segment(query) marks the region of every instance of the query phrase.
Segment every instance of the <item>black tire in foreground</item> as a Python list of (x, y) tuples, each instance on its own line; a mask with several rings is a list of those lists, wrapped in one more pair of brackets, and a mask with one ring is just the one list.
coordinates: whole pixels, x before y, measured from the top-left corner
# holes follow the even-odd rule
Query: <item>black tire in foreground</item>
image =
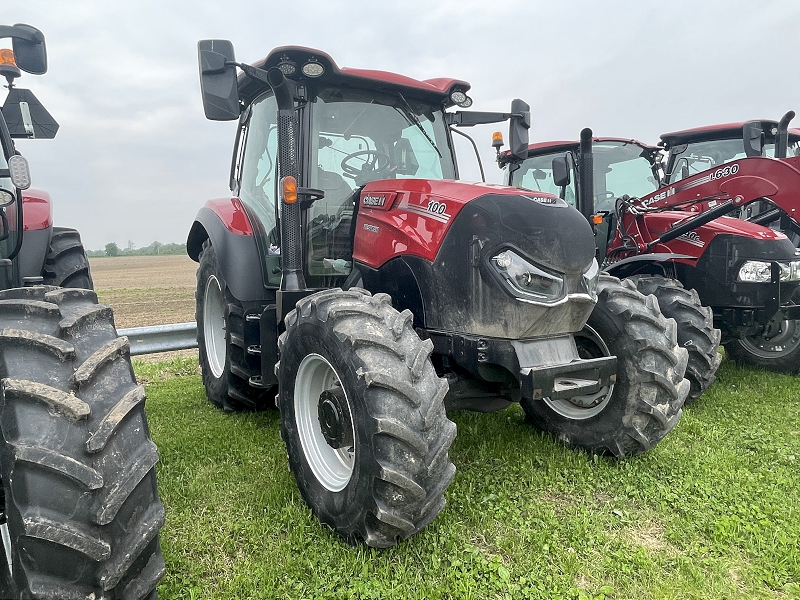
[(44, 284), (70, 288), (93, 289), (93, 282), (90, 271), (90, 267), (86, 253), (79, 234), (75, 229), (59, 227), (54, 227), (51, 240), (42, 274)]
[(199, 265), (197, 273), (196, 306), (197, 338), (202, 379), (209, 401), (215, 406), (229, 412), (264, 408), (274, 406), (274, 392), (249, 385), (249, 377), (260, 374), (260, 361), (257, 368), (249, 365), (244, 340), (244, 314), (241, 303), (234, 298), (228, 289), (220, 268), (215, 250), (210, 241), (205, 240), (199, 258)]
[(165, 568), (157, 536), (166, 516), (157, 495), (155, 468), (159, 453), (151, 440), (144, 409), (145, 390), (136, 384), (130, 361), (128, 340), (117, 336), (110, 307), (98, 304), (93, 291), (40, 286), (0, 291), (0, 459), (5, 517), (12, 561), (12, 580), (5, 593), (14, 598), (117, 598), (129, 600), (151, 598)]
[[(800, 373), (800, 320), (785, 320), (781, 323), (779, 331), (767, 338), (762, 335), (751, 336), (746, 338), (730, 340), (724, 344), (726, 356), (740, 364), (760, 367), (773, 372), (792, 374)], [(792, 302), (800, 305), (800, 287), (792, 296)]]
[(687, 349), (689, 355), (686, 374), (691, 386), (687, 402), (696, 399), (714, 382), (717, 369), (723, 357), (718, 350), (722, 333), (713, 326), (713, 312), (710, 307), (703, 306), (696, 291), (685, 289), (679, 281), (656, 275), (633, 278), (639, 291), (646, 295), (653, 294), (658, 301), (660, 310), (665, 317), (675, 319), (677, 326), (678, 345)]
[(690, 384), (684, 377), (689, 353), (677, 345), (677, 328), (674, 321), (663, 316), (654, 297), (642, 295), (631, 281), (622, 281), (602, 273), (598, 286), (598, 302), (584, 330), (575, 336), (581, 358), (594, 358), (611, 355), (617, 355), (618, 365), (616, 382), (594, 394), (559, 400), (522, 400), (522, 406), (528, 418), (535, 426), (554, 435), (568, 445), (597, 454), (609, 454), (619, 458), (634, 456), (649, 450), (665, 436), (679, 421)]
[(351, 544), (361, 541), (372, 547), (389, 547), (423, 529), (445, 506), (444, 494), (456, 471), (447, 453), (456, 435), (456, 425), (446, 417), (443, 400), (448, 390), (447, 382), (437, 376), (430, 360), (433, 344), (428, 340), (422, 342), (412, 327), (413, 316), (410, 311), (396, 312), (387, 294), (370, 295), (367, 291), (330, 289), (305, 298), (285, 318), (287, 331), (279, 337), (280, 361), (278, 367), (281, 433), (287, 447), (289, 463), (301, 493), (315, 515)]

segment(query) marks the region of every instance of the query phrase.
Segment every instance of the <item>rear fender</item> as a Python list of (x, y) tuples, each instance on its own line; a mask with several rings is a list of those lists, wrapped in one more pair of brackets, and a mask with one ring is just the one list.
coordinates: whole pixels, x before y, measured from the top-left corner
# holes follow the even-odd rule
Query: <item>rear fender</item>
[(198, 213), (187, 239), (187, 254), (197, 262), (204, 242), (210, 240), (216, 251), (222, 274), (233, 296), (242, 302), (259, 301), (266, 299), (262, 267), (252, 225), (239, 200), (235, 198), (227, 198), (208, 202)]

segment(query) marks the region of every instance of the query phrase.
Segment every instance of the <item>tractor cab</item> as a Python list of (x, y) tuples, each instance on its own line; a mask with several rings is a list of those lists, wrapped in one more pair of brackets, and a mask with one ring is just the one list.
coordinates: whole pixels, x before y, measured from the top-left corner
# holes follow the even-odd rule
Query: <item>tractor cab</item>
[[(661, 135), (661, 145), (667, 153), (665, 164), (665, 183), (671, 184), (703, 171), (714, 169), (731, 162), (754, 156), (773, 158), (792, 158), (800, 155), (800, 129), (788, 129), (788, 122), (795, 113), (788, 113), (781, 121), (763, 120), (722, 124), (684, 130)], [(781, 143), (781, 133), (786, 141)]]
[[(765, 190), (763, 197), (755, 199), (730, 214), (749, 221), (783, 231), (796, 246), (800, 246), (800, 198), (796, 191), (800, 182), (800, 129), (788, 127), (795, 113), (791, 110), (778, 121), (762, 120), (708, 126), (663, 134), (660, 144), (666, 152), (664, 182), (670, 186), (700, 173), (715, 174), (720, 168), (727, 167), (734, 175), (744, 168), (755, 173), (764, 180), (772, 183), (772, 189)], [(781, 163), (772, 163), (770, 159), (781, 159)]]

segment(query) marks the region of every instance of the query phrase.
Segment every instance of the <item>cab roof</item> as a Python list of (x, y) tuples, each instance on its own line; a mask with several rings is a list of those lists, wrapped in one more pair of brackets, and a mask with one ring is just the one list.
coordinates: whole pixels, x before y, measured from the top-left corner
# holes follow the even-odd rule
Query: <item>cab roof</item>
[[(450, 98), (450, 94), (455, 91), (467, 92), (471, 86), (467, 81), (449, 78), (437, 78), (425, 80), (418, 80), (402, 75), (386, 71), (340, 67), (335, 62), (327, 53), (311, 48), (299, 46), (282, 46), (272, 50), (266, 58), (252, 63), (252, 66), (266, 70), (283, 64), (294, 64), (295, 72), (286, 76), (299, 83), (310, 87), (320, 84), (333, 87), (337, 86), (368, 87), (379, 91), (394, 92), (400, 91), (416, 98), (442, 104), (446, 107), (454, 104)], [(247, 103), (264, 91), (265, 84), (240, 73), (238, 82), (240, 95)], [(302, 73), (302, 67), (310, 62), (317, 62), (323, 69), (322, 74), (316, 77), (308, 77)]]
[[(680, 144), (717, 139), (737, 138), (742, 136), (743, 127), (747, 122), (734, 122), (700, 127), (662, 134), (660, 137), (666, 148)], [(768, 138), (774, 136), (772, 132), (778, 128), (778, 121), (765, 119), (759, 121)], [(800, 139), (800, 128), (789, 128), (789, 135), (791, 142)]]

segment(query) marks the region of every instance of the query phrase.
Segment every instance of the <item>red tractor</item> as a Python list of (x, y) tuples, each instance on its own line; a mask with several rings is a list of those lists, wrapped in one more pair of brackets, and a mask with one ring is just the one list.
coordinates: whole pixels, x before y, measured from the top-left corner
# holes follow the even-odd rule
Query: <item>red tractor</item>
[(204, 111), (210, 120), (239, 120), (228, 197), (209, 201), (199, 213), (186, 242), (189, 255), (198, 262), (197, 319), (202, 377), (210, 402), (226, 410), (264, 406), (277, 395), (282, 435), (299, 489), (316, 516), (349, 542), (387, 548), (423, 529), (442, 509), (455, 469), (447, 454), (457, 431), (444, 409), (499, 410), (519, 401), (532, 421), (574, 447), (621, 457), (643, 453), (675, 426), (690, 385), (683, 377), (688, 354), (677, 345), (675, 322), (662, 317), (654, 300), (598, 270), (592, 231), (580, 213), (552, 194), (524, 193), (512, 187), (459, 182), (450, 127), (509, 121), (513, 149), (525, 153), (530, 116), (527, 104), (515, 99), (508, 114), (447, 110), (472, 105), (467, 82), (445, 78), (420, 81), (388, 72), (338, 67), (330, 56), (317, 50), (292, 46), (278, 48), (252, 66), (235, 61), (231, 42), (207, 39), (198, 44)]
[(0, 386), (0, 474), (2, 481), (0, 528), (5, 553), (0, 561), (0, 598), (151, 598), (165, 568), (157, 535), (164, 522), (164, 509), (158, 499), (154, 467), (159, 455), (150, 437), (144, 410), (145, 391), (136, 382), (131, 366), (128, 339), (117, 337), (111, 308), (98, 303), (79, 236), (75, 230), (52, 228), (48, 194), (29, 190), (30, 178), (27, 162), (16, 150), (13, 137), (52, 138), (58, 126), (30, 92), (12, 85), (22, 71), (42, 75), (47, 65), (44, 35), (29, 25), (0, 26), (0, 38), (12, 38), (13, 50), (0, 50), (0, 73), (8, 79), (9, 94), (0, 114)]
[[(727, 165), (739, 177), (758, 177), (774, 184), (769, 186), (762, 183), (762, 196), (747, 195), (748, 203), (741, 206), (735, 215), (750, 221), (780, 229), (800, 247), (800, 193), (795, 191), (800, 188), (800, 129), (789, 129), (789, 124), (795, 113), (791, 110), (778, 121), (763, 120), (715, 125), (663, 134), (660, 144), (667, 153), (664, 163), (664, 184), (671, 185), (699, 174), (705, 176)], [(706, 207), (702, 203), (693, 205), (696, 211)]]
[(712, 330), (708, 306), (713, 313), (713, 326), (719, 328), (728, 355), (779, 371), (795, 372), (800, 366), (800, 357), (793, 353), (756, 359), (740, 350), (753, 339), (778, 337), (800, 314), (790, 299), (800, 285), (800, 258), (791, 242), (781, 232), (724, 216), (763, 194), (752, 178), (737, 177), (729, 170), (707, 176), (692, 176), (677, 186), (662, 186), (660, 149), (625, 138), (592, 138), (590, 130), (583, 130), (580, 142), (550, 142), (530, 146), (526, 161), (516, 161), (507, 153), (499, 155), (509, 183), (530, 189), (554, 189), (595, 222), (598, 251), (606, 271), (623, 278), (633, 278), (642, 292), (657, 294), (662, 311), (678, 321), (680, 343), (691, 351), (687, 376), (693, 383), (693, 395), (706, 388), (720, 359), (715, 348), (720, 339)]

